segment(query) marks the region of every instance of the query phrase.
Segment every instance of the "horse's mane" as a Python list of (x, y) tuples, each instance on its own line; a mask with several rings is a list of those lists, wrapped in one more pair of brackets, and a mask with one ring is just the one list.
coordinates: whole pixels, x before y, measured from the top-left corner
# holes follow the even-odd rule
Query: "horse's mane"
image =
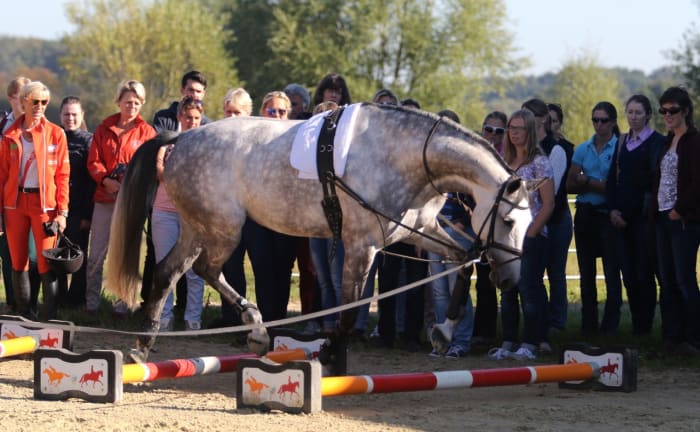
[(466, 136), (471, 144), (480, 146), (485, 150), (492, 153), (495, 157), (508, 172), (513, 173), (513, 171), (504, 160), (502, 157), (490, 143), (480, 135), (472, 130), (446, 117), (441, 117), (434, 113), (413, 108), (407, 108), (402, 106), (387, 104), (381, 104), (370, 102), (363, 102), (362, 106), (371, 106), (380, 109), (402, 113), (402, 115), (414, 116), (434, 123), (441, 119), (442, 124), (446, 125), (453, 129), (456, 136), (460, 134)]

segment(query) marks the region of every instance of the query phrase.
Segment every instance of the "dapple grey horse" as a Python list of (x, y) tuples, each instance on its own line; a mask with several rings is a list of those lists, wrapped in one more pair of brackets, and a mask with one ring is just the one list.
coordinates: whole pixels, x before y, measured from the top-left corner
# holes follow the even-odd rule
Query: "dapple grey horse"
[[(141, 146), (131, 161), (118, 196), (111, 225), (106, 287), (133, 308), (138, 305), (140, 247), (143, 228), (157, 186), (155, 170), (157, 148), (170, 143), (175, 144), (164, 168), (163, 183), (179, 214), (181, 223), (179, 240), (167, 256), (156, 265), (153, 290), (145, 305), (144, 331), (156, 333), (165, 299), (183, 273), (191, 267), (235, 307), (246, 325), (263, 322), (258, 309), (235, 292), (221, 274), (222, 266), (241, 239), (241, 229), (247, 217), (273, 230), (295, 236), (331, 238), (332, 234), (320, 203), (324, 196), (319, 180), (299, 179), (298, 171), (290, 165), (290, 153), (294, 137), (303, 122), (250, 117), (221, 120), (181, 134), (160, 135)], [(342, 183), (372, 210), (342, 190), (337, 191), (343, 215), (342, 234), (345, 250), (342, 303), (357, 301), (376, 252), (399, 240), (459, 260), (467, 255), (441, 228), (436, 219), (448, 191), (471, 193), (477, 204), (471, 217), (492, 266), (492, 279), (501, 289), (510, 289), (519, 281), (520, 267), (518, 255), (531, 218), (527, 202), (527, 188), (489, 144), (478, 135), (453, 122), (430, 113), (389, 106), (361, 104), (356, 119)], [(252, 351), (262, 353), (268, 349), (269, 337), (263, 325), (250, 331), (247, 344)], [(155, 339), (155, 335), (139, 337), (131, 359), (144, 362)], [(352, 327), (356, 312), (343, 312), (335, 336), (341, 339)]]

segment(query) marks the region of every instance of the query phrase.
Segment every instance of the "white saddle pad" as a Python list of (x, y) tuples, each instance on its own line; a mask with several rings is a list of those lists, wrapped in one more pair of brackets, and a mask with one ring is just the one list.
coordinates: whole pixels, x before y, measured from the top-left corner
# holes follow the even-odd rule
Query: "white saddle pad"
[[(318, 114), (306, 121), (299, 129), (294, 139), (290, 156), (290, 164), (299, 171), (299, 178), (306, 179), (318, 179), (316, 162), (317, 146), (321, 128), (326, 117), (332, 111), (328, 111)], [(361, 104), (353, 104), (346, 107), (340, 119), (334, 140), (334, 149), (333, 153), (335, 174), (339, 177), (343, 177), (350, 145), (352, 140), (355, 122)]]

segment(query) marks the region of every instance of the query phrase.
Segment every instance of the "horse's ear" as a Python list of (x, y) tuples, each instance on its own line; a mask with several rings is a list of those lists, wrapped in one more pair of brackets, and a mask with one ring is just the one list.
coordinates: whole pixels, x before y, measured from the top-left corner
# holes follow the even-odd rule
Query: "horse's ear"
[(516, 192), (521, 186), (522, 182), (521, 178), (518, 177), (514, 179), (508, 184), (506, 189), (508, 194), (512, 194)]
[(525, 182), (527, 191), (530, 192), (537, 190), (547, 179), (548, 178), (539, 178), (541, 179), (527, 180)]

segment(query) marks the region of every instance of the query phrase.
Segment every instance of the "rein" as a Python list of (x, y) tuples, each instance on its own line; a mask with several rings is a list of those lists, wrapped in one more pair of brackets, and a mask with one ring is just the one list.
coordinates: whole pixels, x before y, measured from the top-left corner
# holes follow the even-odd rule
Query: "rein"
[[(501, 184), (496, 198), (486, 218), (482, 224), (475, 239), (465, 233), (460, 233), (472, 241), (472, 247), (467, 252), (467, 261), (478, 258), (485, 251), (489, 249), (497, 249), (514, 255), (511, 259), (501, 264), (506, 264), (520, 258), (522, 251), (505, 244), (496, 241), (494, 237), (494, 231), (496, 219), (501, 202), (505, 202), (515, 208), (521, 207), (504, 197), (507, 185), (517, 177), (511, 176)], [(370, 212), (396, 224), (412, 233), (442, 245), (450, 249), (454, 249), (454, 245), (450, 244), (407, 225), (375, 208), (360, 196), (332, 171), (326, 170), (324, 180), (335, 186), (344, 192), (362, 207)], [(440, 195), (444, 194), (437, 188), (433, 180), (434, 176), (427, 162), (427, 149), (442, 121), (440, 116), (437, 121), (433, 124), (427, 135), (423, 146), (422, 157), (424, 169), (429, 182)], [(485, 245), (481, 240), (481, 235), (487, 224), (489, 225), (489, 231)]]

